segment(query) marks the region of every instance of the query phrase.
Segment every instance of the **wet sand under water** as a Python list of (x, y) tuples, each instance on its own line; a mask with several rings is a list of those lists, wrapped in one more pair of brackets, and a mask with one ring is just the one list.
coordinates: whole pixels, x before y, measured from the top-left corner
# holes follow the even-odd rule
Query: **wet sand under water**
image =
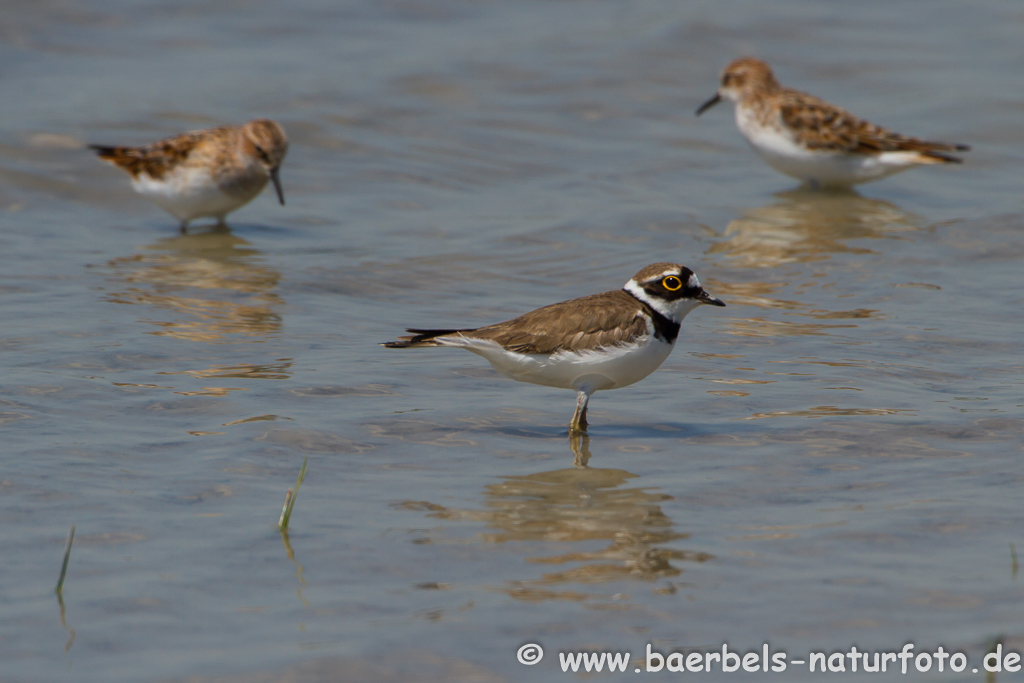
[[(967, 654), (966, 681), (996, 639), (1006, 651), (1024, 651), (1018, 566), (1024, 376), (1020, 337), (1022, 231), (1020, 9), (1012, 2), (934, 3), (926, 17), (909, 1), (853, 11), (837, 3), (741, 3), (728, 12), (714, 3), (319, 3), (93, 3), (87, 8), (55, 0), (0, 9), (0, 51), (9, 98), (0, 103), (0, 279), (2, 390), (0, 653), (4, 681), (562, 680), (558, 652), (592, 651), (712, 651), (835, 652), (938, 648)], [(564, 432), (575, 402), (572, 393), (507, 381), (474, 355), (443, 349), (392, 351), (377, 346), (409, 327), (481, 326), (563, 299), (619, 287), (644, 264), (667, 259), (687, 264), (728, 307), (693, 311), (671, 358), (643, 383), (592, 398), (589, 437), (572, 443)], [(803, 191), (761, 163), (741, 139), (725, 106), (694, 119), (728, 60), (750, 52), (770, 60), (782, 79), (902, 132), (972, 144), (963, 167), (917, 169), (845, 194)], [(134, 143), (262, 115), (282, 122), (293, 144), (282, 171), (287, 207), (267, 192), (216, 229), (202, 224), (181, 236), (174, 220), (132, 193), (125, 177), (81, 149), (85, 143)], [(274, 527), (304, 458), (309, 467), (286, 535)], [(61, 600), (52, 592), (70, 525), (78, 529)], [(547, 655), (528, 670), (515, 657), (525, 643), (541, 643)]]

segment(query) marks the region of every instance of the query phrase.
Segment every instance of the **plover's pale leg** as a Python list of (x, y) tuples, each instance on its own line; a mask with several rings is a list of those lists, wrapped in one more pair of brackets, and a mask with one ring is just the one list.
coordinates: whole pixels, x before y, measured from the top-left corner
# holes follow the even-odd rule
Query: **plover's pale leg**
[(569, 427), (570, 434), (585, 432), (588, 426), (587, 417), (587, 411), (589, 398), (589, 394), (581, 390), (577, 395), (577, 405)]

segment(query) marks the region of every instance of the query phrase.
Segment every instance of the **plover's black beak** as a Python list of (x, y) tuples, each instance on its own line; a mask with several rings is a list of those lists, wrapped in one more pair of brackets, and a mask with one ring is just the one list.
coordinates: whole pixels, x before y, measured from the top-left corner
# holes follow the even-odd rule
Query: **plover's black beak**
[(696, 116), (700, 116), (703, 112), (720, 102), (722, 98), (717, 92), (714, 96), (700, 106), (696, 111)]
[(285, 200), (279, 174), (280, 166), (272, 168), (269, 173), (277, 194), (280, 203), (283, 207), (285, 204)]
[(705, 291), (702, 291), (696, 298), (700, 303), (710, 305), (721, 307), (725, 307), (727, 305), (722, 301), (712, 296)]

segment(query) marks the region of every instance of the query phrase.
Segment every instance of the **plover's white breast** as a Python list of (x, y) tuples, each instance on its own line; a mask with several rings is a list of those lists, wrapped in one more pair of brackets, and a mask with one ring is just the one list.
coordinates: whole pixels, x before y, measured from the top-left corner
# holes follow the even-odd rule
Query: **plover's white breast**
[(436, 339), (441, 345), (465, 348), (487, 359), (498, 372), (518, 381), (588, 392), (625, 387), (646, 377), (657, 369), (671, 353), (673, 345), (647, 334), (633, 343), (577, 352), (565, 350), (552, 354), (529, 354), (510, 352), (494, 342), (455, 336)]

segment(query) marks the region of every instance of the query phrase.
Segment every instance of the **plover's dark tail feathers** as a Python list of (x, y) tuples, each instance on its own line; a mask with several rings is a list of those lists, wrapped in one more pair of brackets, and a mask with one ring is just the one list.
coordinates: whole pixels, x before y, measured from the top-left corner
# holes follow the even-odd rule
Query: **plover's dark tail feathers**
[(441, 337), (458, 334), (461, 332), (466, 332), (471, 330), (445, 329), (434, 329), (430, 330), (409, 328), (406, 331), (412, 334), (405, 336), (400, 336), (397, 341), (382, 343), (381, 345), (388, 348), (400, 348), (417, 347), (438, 346), (441, 345), (434, 340), (438, 337)]

